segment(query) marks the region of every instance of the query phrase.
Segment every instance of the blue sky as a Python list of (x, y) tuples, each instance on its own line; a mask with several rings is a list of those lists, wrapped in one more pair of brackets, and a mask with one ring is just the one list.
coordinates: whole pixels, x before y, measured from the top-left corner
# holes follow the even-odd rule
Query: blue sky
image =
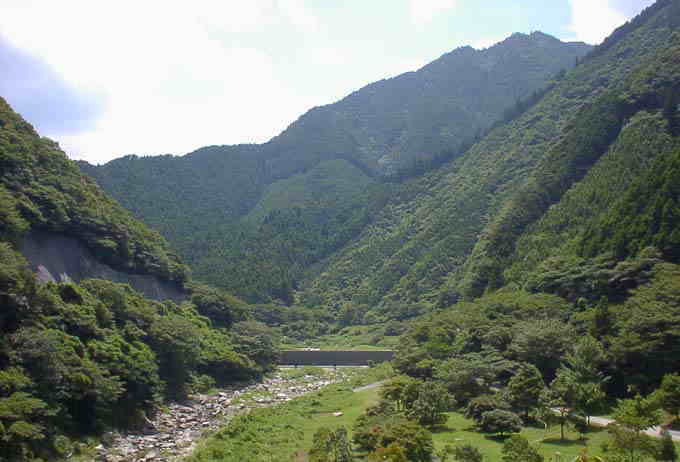
[(44, 135), (56, 139), (71, 157), (101, 162), (127, 154), (184, 154), (204, 145), (266, 142), (311, 107), (330, 103), (371, 82), (416, 69), (458, 46), (488, 47), (515, 32), (543, 31), (562, 39), (598, 43), (615, 28), (653, 2), (649, 0), (485, 0), (253, 0), (119, 0), (111, 3), (86, 0), (1, 0), (0, 9), (0, 93)]

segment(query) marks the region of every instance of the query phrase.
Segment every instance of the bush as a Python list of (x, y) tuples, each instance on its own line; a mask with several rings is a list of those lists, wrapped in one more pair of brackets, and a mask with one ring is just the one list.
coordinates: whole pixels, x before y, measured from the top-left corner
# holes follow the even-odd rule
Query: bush
[(502, 450), (503, 455), (502, 460), (504, 462), (543, 462), (544, 460), (543, 456), (532, 446), (531, 446), (526, 438), (520, 435), (512, 435), (504, 444)]
[(502, 435), (509, 433), (516, 433), (521, 431), (522, 427), (522, 422), (519, 416), (513, 412), (502, 410), (494, 410), (483, 413), (480, 423), (480, 427), (484, 432), (491, 433), (498, 433)]

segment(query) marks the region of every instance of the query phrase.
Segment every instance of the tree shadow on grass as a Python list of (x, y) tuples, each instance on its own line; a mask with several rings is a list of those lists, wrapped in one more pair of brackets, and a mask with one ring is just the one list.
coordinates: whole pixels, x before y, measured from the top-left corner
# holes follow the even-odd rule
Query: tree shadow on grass
[(542, 423), (537, 421), (531, 421), (524, 423), (523, 427), (528, 428), (543, 430), (545, 429), (545, 424)]
[(450, 433), (455, 432), (458, 430), (445, 424), (441, 424), (443, 425), (437, 425), (433, 427), (430, 429), (431, 433), (437, 434), (444, 433)]
[(587, 432), (585, 433), (586, 437), (590, 434), (595, 434), (608, 431), (606, 427), (602, 426), (593, 426), (589, 427)]
[(510, 434), (502, 434), (504, 435), (496, 434), (487, 434), (483, 437), (487, 440), (493, 441), (495, 442), (502, 443), (506, 440), (512, 435)]
[(569, 438), (562, 439), (558, 437), (551, 438), (546, 438), (541, 440), (541, 443), (554, 445), (564, 447), (582, 446), (586, 446), (587, 442), (588, 442), (588, 438), (580, 439), (567, 439)]

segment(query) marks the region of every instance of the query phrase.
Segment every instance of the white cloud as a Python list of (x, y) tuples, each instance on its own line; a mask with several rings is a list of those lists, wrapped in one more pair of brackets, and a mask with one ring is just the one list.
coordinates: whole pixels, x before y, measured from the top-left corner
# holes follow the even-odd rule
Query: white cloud
[[(129, 153), (146, 154), (185, 153), (204, 145), (263, 141), (278, 132), (313, 104), (307, 97), (295, 94), (277, 80), (272, 58), (261, 50), (243, 43), (230, 43), (214, 31), (251, 32), (281, 21), (273, 1), (204, 1), (199, 9), (194, 2), (120, 0), (116, 2), (93, 2), (89, 0), (70, 0), (67, 4), (50, 0), (4, 0), (0, 10), (0, 30), (16, 45), (42, 58), (68, 81), (85, 91), (104, 92), (109, 105), (93, 131), (75, 136), (57, 138), (71, 156), (98, 162)], [(281, 1), (297, 27), (314, 27), (315, 21), (298, 2)]]
[(599, 44), (619, 26), (626, 22), (628, 18), (621, 12), (610, 4), (609, 0), (569, 0), (572, 16), (572, 21), (568, 29), (573, 33), (572, 39), (592, 44)]
[(411, 18), (415, 25), (419, 26), (423, 26), (430, 22), (437, 14), (455, 7), (458, 0), (411, 0), (410, 2)]
[(319, 26), (317, 19), (309, 10), (305, 5), (303, 0), (278, 0), (278, 7), (294, 25), (308, 32), (313, 32), (317, 30)]

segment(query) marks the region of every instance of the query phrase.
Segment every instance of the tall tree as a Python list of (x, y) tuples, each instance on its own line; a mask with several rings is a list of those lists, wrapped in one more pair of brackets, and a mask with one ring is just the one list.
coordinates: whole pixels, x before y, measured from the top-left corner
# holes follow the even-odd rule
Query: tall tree
[(538, 405), (540, 395), (545, 386), (541, 373), (535, 366), (528, 364), (522, 366), (516, 374), (509, 381), (506, 389), (508, 401), (513, 407), (519, 411), (523, 411), (525, 419), (528, 419), (529, 413), (532, 408)]
[(521, 431), (522, 427), (522, 420), (514, 413), (509, 411), (499, 410), (485, 412), (482, 416), (480, 426), (483, 431), (490, 433), (499, 433), (501, 436), (508, 433), (517, 433)]
[(502, 462), (543, 462), (544, 460), (543, 456), (539, 453), (535, 447), (531, 446), (528, 440), (524, 437), (520, 435), (513, 435), (504, 442), (502, 450)]
[(676, 448), (671, 435), (669, 431), (664, 428), (661, 433), (661, 445), (657, 456), (657, 460), (671, 462), (676, 462), (678, 459), (677, 449)]
[(643, 455), (654, 455), (658, 449), (657, 445), (648, 435), (644, 434), (644, 430), (659, 424), (661, 420), (661, 415), (656, 400), (649, 397), (645, 398), (638, 394), (632, 399), (620, 400), (613, 414), (616, 423), (608, 426), (611, 439), (611, 446), (631, 462), (637, 461)]
[(431, 427), (442, 424), (446, 421), (446, 417), (445, 413), (449, 408), (451, 400), (448, 391), (447, 387), (443, 384), (435, 382), (423, 382), (418, 388), (418, 397), (407, 410), (406, 415), (426, 427)]
[(595, 338), (586, 335), (565, 356), (564, 361), (557, 374), (554, 384), (554, 388), (563, 395), (566, 405), (571, 408), (577, 414), (589, 421), (589, 417), (600, 409), (606, 397), (602, 386), (610, 379), (597, 368), (604, 360), (605, 355), (601, 345)]
[(326, 427), (321, 427), (315, 433), (313, 439), (313, 445), (309, 452), (309, 462), (350, 462), (354, 460), (352, 455), (351, 448), (348, 438), (347, 431), (343, 426), (333, 431)]
[(660, 387), (658, 391), (661, 407), (666, 411), (677, 419), (680, 419), (680, 375), (676, 373), (677, 374), (667, 374), (663, 379)]

